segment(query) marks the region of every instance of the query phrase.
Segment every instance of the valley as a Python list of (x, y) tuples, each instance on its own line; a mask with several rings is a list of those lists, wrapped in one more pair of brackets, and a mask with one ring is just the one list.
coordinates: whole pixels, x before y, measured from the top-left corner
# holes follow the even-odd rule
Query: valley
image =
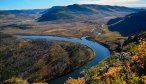
[[(91, 31), (91, 29), (98, 28), (96, 29), (101, 28), (101, 25), (106, 24), (107, 21), (113, 18), (125, 16), (126, 15), (135, 12), (142, 11), (142, 9), (135, 9), (123, 7), (114, 6), (90, 5), (81, 5), (73, 4), (75, 5), (71, 5), (64, 7), (54, 7), (50, 9), (46, 10), (45, 9), (39, 10), (34, 10), (35, 12), (32, 12), (33, 10), (23, 11), (9, 11), (11, 12), (5, 11), (1, 11), (1, 15), (3, 15), (3, 13), (7, 13), (6, 17), (0, 19), (0, 30), (5, 33), (16, 35), (17, 34), (23, 34), (42, 35), (53, 35), (69, 37), (77, 37), (88, 36), (93, 35)], [(66, 17), (69, 17), (73, 14), (77, 14), (79, 15), (72, 15), (74, 16), (79, 16), (81, 17), (76, 17), (63, 19), (61, 15), (59, 18), (47, 20), (43, 20), (43, 17), (47, 18), (52, 17), (57, 17), (62, 14), (62, 12), (66, 14), (68, 14), (68, 12), (69, 10), (71, 14), (70, 14)], [(46, 13), (54, 13), (56, 14), (51, 16)], [(50, 17), (48, 17), (44, 15), (48, 15)], [(45, 10), (44, 14), (42, 11), (44, 11)], [(85, 14), (88, 13), (90, 14)]]
[(32, 83), (49, 84), (115, 84), (141, 84), (145, 83), (145, 59), (146, 55), (145, 51), (146, 29), (146, 14), (145, 9), (139, 9), (131, 8), (120, 6), (100, 5), (84, 4), (83, 5), (73, 4), (74, 5), (62, 6), (55, 6), (51, 8), (47, 9), (21, 10), (1, 10), (0, 13), (0, 63), (0, 83), (8, 84), (20, 82), (26, 84)]

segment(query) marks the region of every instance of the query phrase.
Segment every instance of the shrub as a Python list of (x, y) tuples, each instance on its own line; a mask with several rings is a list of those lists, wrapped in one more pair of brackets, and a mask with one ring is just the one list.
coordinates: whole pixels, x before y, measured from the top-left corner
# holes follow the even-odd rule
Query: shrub
[(80, 78), (74, 79), (70, 77), (65, 83), (66, 84), (85, 84), (85, 80), (84, 77)]
[(28, 84), (28, 82), (27, 81), (20, 78), (13, 78), (6, 80), (2, 83), (5, 84)]

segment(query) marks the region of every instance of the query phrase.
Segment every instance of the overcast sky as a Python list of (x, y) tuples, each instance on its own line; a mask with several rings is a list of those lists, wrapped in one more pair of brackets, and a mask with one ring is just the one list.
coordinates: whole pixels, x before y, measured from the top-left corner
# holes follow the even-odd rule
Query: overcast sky
[(6, 10), (21, 9), (36, 9), (49, 8), (53, 6), (64, 6), (74, 4), (94, 4), (109, 5), (116, 5), (121, 6), (136, 7), (146, 7), (146, 0), (0, 0), (0, 10)]

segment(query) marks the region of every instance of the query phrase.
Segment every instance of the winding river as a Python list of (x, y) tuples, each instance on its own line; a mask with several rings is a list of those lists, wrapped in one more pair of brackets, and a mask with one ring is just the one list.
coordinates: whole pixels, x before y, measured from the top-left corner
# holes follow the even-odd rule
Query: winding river
[(36, 36), (37, 35), (33, 36), (21, 35), (16, 35), (17, 38), (22, 38), (37, 39), (46, 39), (51, 40), (64, 41), (73, 42), (80, 43), (89, 47), (93, 50), (95, 51), (96, 55), (96, 57), (92, 60), (88, 62), (82, 66), (78, 68), (72, 72), (71, 72), (68, 74), (62, 76), (53, 80), (47, 82), (50, 84), (63, 84), (65, 80), (69, 77), (77, 77), (84, 68), (88, 68), (98, 64), (98, 62), (105, 58), (106, 57), (110, 55), (110, 53), (108, 49), (101, 45), (95, 42), (87, 40), (86, 37), (82, 37), (81, 39), (75, 38), (68, 38), (56, 36), (38, 36), (40, 35)]

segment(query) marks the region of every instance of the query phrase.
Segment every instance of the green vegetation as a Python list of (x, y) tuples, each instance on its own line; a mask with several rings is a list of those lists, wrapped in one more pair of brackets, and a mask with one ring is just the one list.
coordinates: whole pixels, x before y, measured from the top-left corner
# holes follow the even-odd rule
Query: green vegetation
[[(21, 79), (23, 78), (12, 78), (7, 80), (6, 80), (2, 83), (5, 84), (31, 84), (27, 82), (29, 81), (25, 80)], [(34, 82), (36, 83), (31, 83), (34, 84), (49, 84), (45, 82)]]
[(14, 78), (6, 80), (2, 83), (5, 84), (27, 84), (29, 83), (25, 80), (18, 78)]
[(89, 38), (89, 39), (97, 42), (108, 48), (111, 52), (117, 51), (121, 51), (121, 48), (125, 40), (126, 38), (127, 40), (127, 37), (123, 37), (117, 32), (112, 32), (108, 30), (107, 26), (105, 26), (101, 29), (102, 35), (91, 35)]
[[(109, 21), (109, 29), (113, 31), (120, 31), (120, 34), (117, 32), (111, 32), (106, 28), (99, 28), (103, 26), (96, 26), (97, 22), (103, 24), (111, 18), (116, 17), (123, 16), (133, 12), (141, 11), (141, 9), (135, 9), (123, 7), (116, 6), (100, 5), (79, 5), (76, 4), (72, 5), (54, 8), (49, 9), (45, 11), (43, 10), (16, 10), (0, 11), (0, 58), (0, 83), (9, 84), (13, 83), (16, 84), (25, 84), (34, 82), (38, 84), (43, 84), (39, 81), (43, 81), (50, 80), (56, 78), (73, 70), (82, 65), (88, 61), (93, 58), (94, 53), (91, 49), (87, 47), (77, 43), (63, 42), (50, 41), (43, 39), (44, 40), (18, 39), (8, 34), (24, 34), (54, 35), (71, 37), (75, 37), (90, 36), (90, 39), (98, 42), (106, 46), (112, 51), (112, 55), (99, 63), (99, 65), (84, 70), (82, 73), (85, 76), (77, 79), (70, 78), (64, 83), (69, 84), (82, 84), (89, 83), (112, 84), (137, 84), (146, 83), (146, 59), (146, 42), (144, 38), (146, 37), (146, 33), (142, 33), (135, 36), (130, 37), (124, 42), (127, 38), (120, 35), (121, 34), (127, 36), (140, 32), (145, 30), (145, 18), (146, 13), (144, 12), (135, 13), (122, 18), (119, 18)], [(94, 33), (90, 31), (95, 28), (97, 29)], [(97, 32), (101, 32), (101, 35), (97, 35)], [(38, 13), (42, 13), (43, 12), (42, 16)], [(36, 19), (39, 21), (41, 21), (37, 23)], [(126, 30), (122, 28), (127, 28), (127, 32)], [(42, 22), (43, 21), (50, 21), (48, 22)], [(9, 33), (5, 35), (4, 33)]]
[[(112, 53), (112, 55), (101, 61), (99, 64), (88, 69), (83, 70), (82, 73), (84, 76), (82, 80), (77, 79), (73, 79), (71, 78), (66, 81), (68, 82), (77, 80), (79, 81), (86, 80), (86, 83), (100, 84), (145, 84), (146, 82), (146, 47), (146, 32), (142, 33), (141, 33), (134, 36), (129, 37), (129, 39), (125, 41), (123, 46), (121, 47), (122, 51), (121, 49), (122, 52), (117, 52)], [(74, 84), (72, 83), (67, 83), (70, 84)], [(82, 84), (84, 84), (83, 82)]]
[[(73, 70), (82, 65), (91, 59), (92, 59), (94, 54), (92, 50), (89, 48), (78, 43), (62, 42), (51, 41), (39, 39), (33, 40), (29, 39), (25, 39), (7, 38), (8, 39), (4, 38), (2, 40), (1, 38), (0, 49), (0, 77), (1, 81), (7, 80), (13, 78), (13, 77), (27, 79), (27, 80), (29, 83), (41, 81), (44, 81), (52, 79), (67, 73)], [(3, 37), (7, 35), (1, 34), (3, 35)]]
[(10, 38), (8, 39), (13, 38), (13, 36), (8, 34), (3, 34), (5, 33), (0, 32), (0, 41), (4, 39)]

